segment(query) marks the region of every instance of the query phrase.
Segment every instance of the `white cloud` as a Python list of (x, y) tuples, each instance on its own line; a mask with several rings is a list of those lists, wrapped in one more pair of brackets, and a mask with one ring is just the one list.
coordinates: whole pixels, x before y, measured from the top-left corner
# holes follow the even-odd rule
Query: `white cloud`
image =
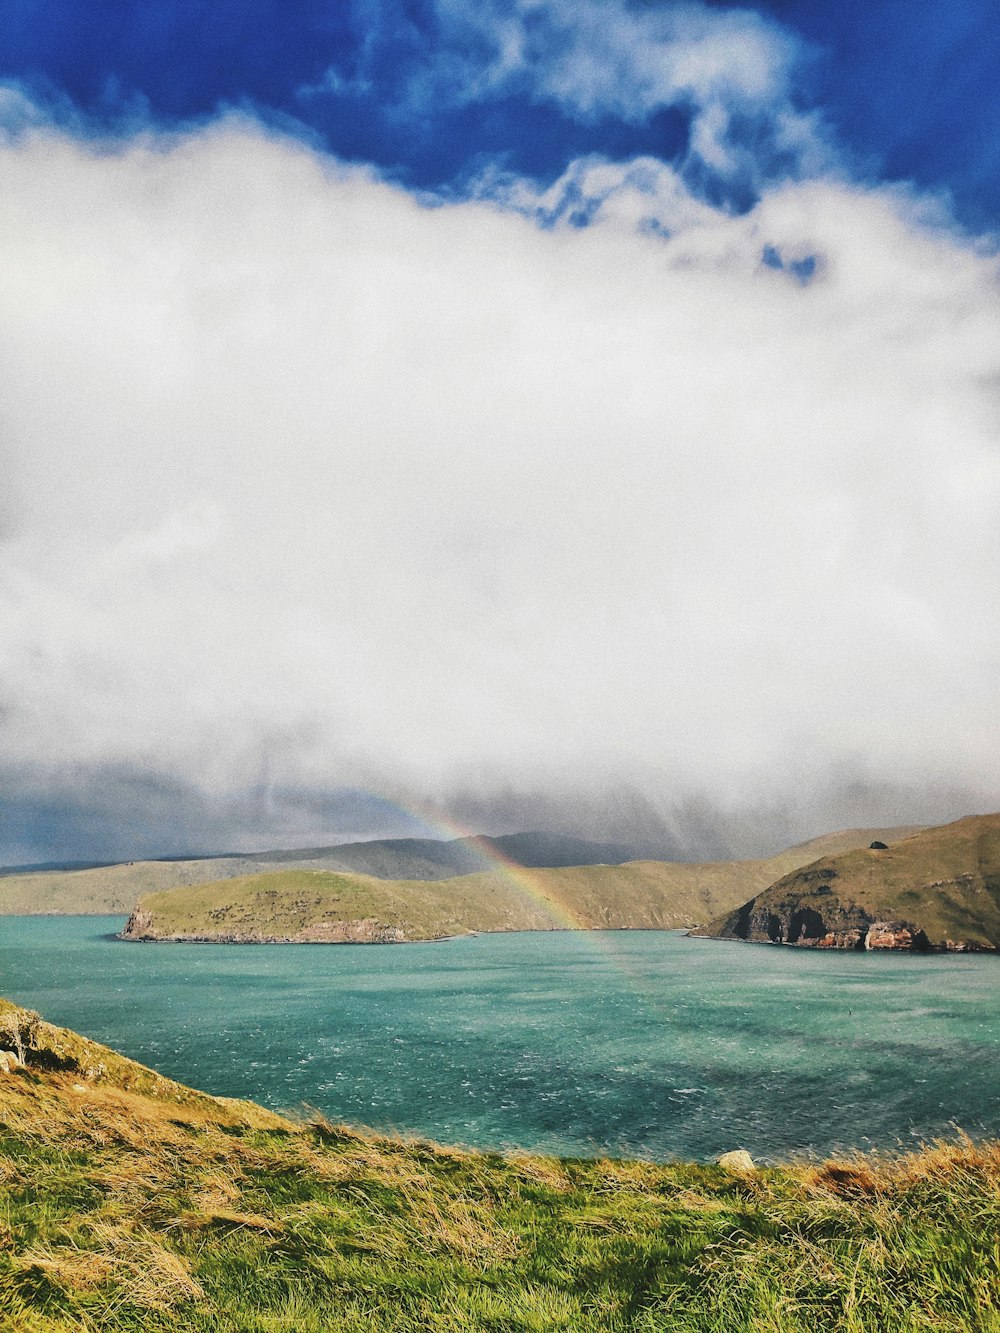
[[(737, 177), (754, 187), (776, 176), (808, 176), (828, 167), (833, 159), (825, 127), (817, 113), (800, 109), (794, 93), (804, 51), (801, 39), (790, 30), (746, 9), (719, 10), (697, 2), (640, 5), (614, 0), (434, 0), (434, 44), (426, 43), (415, 27), (407, 30), (412, 62), (400, 90), (395, 90), (397, 116), (418, 122), (450, 107), (521, 97), (557, 105), (567, 116), (587, 124), (612, 119), (639, 125), (664, 108), (680, 108), (691, 118), (687, 166), (726, 180)], [(366, 34), (367, 62), (372, 66), (379, 51), (399, 46), (398, 15), (365, 5), (360, 20)], [(341, 92), (350, 86), (341, 73), (332, 69), (324, 85), (301, 91), (311, 96), (326, 89)]]
[(454, 99), (471, 101), (523, 88), (554, 99), (584, 118), (611, 114), (644, 121), (652, 111), (686, 97), (701, 105), (724, 96), (742, 104), (767, 103), (786, 95), (790, 68), (798, 51), (796, 37), (747, 10), (717, 11), (698, 3), (637, 7), (620, 0), (516, 0), (512, 3), (469, 4), (467, 0), (436, 0), (439, 58), (428, 61), (426, 78), (449, 83)]
[[(906, 194), (821, 181), (773, 190), (750, 215), (732, 219), (685, 198), (677, 181), (647, 162), (616, 169), (589, 160), (567, 174), (598, 202), (595, 227), (540, 227), (494, 201), (427, 207), (363, 171), (346, 169), (232, 118), (196, 135), (98, 150), (51, 131), (24, 134), (0, 153), (0, 358), (5, 525), (0, 554), (0, 675), (3, 761), (11, 770), (114, 763), (175, 774), (222, 793), (260, 774), (319, 787), (347, 782), (434, 794), (545, 783), (552, 790), (624, 780), (657, 803), (697, 788), (730, 802), (749, 790), (775, 798), (832, 766), (917, 784), (925, 776), (996, 792), (999, 626), (992, 608), (998, 575), (997, 262), (924, 213)], [(807, 283), (762, 261), (767, 248), (785, 263), (816, 256), (817, 276)], [(652, 209), (672, 236), (642, 230)], [(531, 190), (505, 186), (530, 213)]]

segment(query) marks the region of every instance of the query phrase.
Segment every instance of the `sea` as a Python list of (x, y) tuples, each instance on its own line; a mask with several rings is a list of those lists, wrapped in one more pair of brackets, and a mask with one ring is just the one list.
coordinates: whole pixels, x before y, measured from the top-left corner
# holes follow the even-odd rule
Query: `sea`
[(277, 1110), (317, 1109), (332, 1121), (497, 1151), (520, 1149), (573, 1156), (707, 1159), (739, 1147), (763, 1161), (804, 1160), (871, 1149), (893, 1152), (944, 1138), (1000, 1136), (1000, 956), (823, 952), (692, 939), (679, 932), (562, 932), (485, 935), (408, 945), (279, 945), (135, 944), (114, 939), (125, 918), (79, 917), (0, 917), (0, 993), (184, 1083), (218, 1095), (251, 1099)]

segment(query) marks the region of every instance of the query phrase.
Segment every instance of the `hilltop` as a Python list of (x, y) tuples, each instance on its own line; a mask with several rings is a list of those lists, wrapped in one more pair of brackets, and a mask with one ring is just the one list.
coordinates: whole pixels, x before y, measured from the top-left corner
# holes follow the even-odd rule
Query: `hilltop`
[(1000, 814), (970, 817), (919, 832), (885, 847), (867, 847), (821, 858), (791, 873), (695, 933), (715, 938), (791, 944), (803, 947), (876, 949), (993, 950), (1000, 948)]
[[(639, 861), (616, 865), (545, 867), (511, 873), (492, 871), (440, 880), (386, 880), (305, 868), (285, 869), (149, 894), (140, 899), (123, 935), (129, 939), (187, 939), (249, 942), (397, 942), (432, 939), (475, 932), (565, 929), (669, 929), (707, 921), (736, 904), (750, 891), (759, 891), (789, 870), (815, 859), (816, 844), (807, 843), (765, 860), (706, 863)], [(852, 830), (818, 839), (820, 847), (854, 846), (871, 841), (874, 830)]]
[(0, 1088), (0, 1330), (22, 1333), (394, 1333), (571, 1330), (575, 1333), (719, 1333), (948, 1330), (994, 1329), (1000, 1321), (1000, 1279), (993, 1255), (1000, 1176), (1000, 1146), (960, 1140), (897, 1159), (865, 1159), (748, 1171), (707, 1164), (566, 1159), (466, 1151), (335, 1126), (316, 1113), (291, 1117), (189, 1089), (0, 999)]
[(624, 862), (634, 856), (628, 847), (543, 832), (526, 832), (488, 837), (472, 836), (450, 840), (425, 838), (382, 839), (328, 846), (187, 858), (137, 861), (79, 867), (34, 867), (0, 870), (0, 914), (127, 914), (141, 895), (173, 888), (287, 869), (316, 869), (368, 875), (376, 878), (434, 880), (485, 870), (494, 863), (495, 854), (528, 867)]

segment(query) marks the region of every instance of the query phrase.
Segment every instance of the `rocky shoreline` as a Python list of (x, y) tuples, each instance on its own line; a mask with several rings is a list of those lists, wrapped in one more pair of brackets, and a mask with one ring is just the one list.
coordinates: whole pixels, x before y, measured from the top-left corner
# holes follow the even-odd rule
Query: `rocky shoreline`
[(965, 939), (931, 940), (923, 928), (914, 921), (878, 919), (856, 905), (846, 908), (838, 907), (828, 920), (813, 907), (790, 907), (783, 910), (770, 907), (756, 907), (755, 899), (728, 918), (725, 927), (717, 932), (695, 928), (688, 933), (694, 937), (779, 945), (800, 948), (881, 952), (898, 951), (923, 953), (966, 952), (997, 952), (986, 945)]
[(129, 942), (168, 942), (244, 944), (376, 944), (410, 942), (402, 929), (371, 918), (356, 920), (334, 921), (311, 924), (293, 934), (272, 934), (258, 930), (206, 932), (196, 933), (165, 933), (156, 928), (152, 914), (138, 907), (131, 915), (118, 939)]

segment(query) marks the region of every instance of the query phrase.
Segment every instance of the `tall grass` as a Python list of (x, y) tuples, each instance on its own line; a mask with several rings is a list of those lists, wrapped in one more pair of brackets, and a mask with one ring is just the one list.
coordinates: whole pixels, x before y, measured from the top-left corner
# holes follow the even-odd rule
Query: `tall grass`
[[(144, 1087), (121, 1086), (132, 1065), (44, 1024), (26, 1069), (0, 1077), (0, 1329), (44, 1333), (190, 1330), (196, 1333), (312, 1333), (396, 1330), (574, 1330), (782, 1333), (1000, 1330), (1000, 1146), (955, 1139), (900, 1158), (869, 1158), (735, 1174), (714, 1166), (484, 1154), (368, 1134), (330, 1124), (315, 1114), (287, 1120), (246, 1104), (208, 1098), (159, 1079)], [(44, 1067), (52, 1044), (62, 1050), (62, 1067)]]

